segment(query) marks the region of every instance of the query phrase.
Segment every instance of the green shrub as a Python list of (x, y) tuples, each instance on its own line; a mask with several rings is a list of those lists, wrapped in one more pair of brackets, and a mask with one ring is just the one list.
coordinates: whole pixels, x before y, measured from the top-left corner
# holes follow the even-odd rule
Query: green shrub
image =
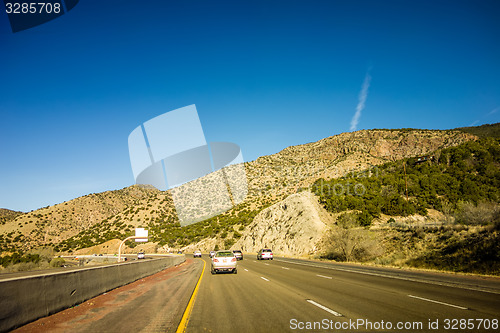
[(231, 238), (232, 239), (227, 239), (224, 241), (224, 245), (226, 249), (229, 249), (235, 242), (235, 240)]
[(50, 267), (60, 267), (64, 266), (65, 262), (66, 261), (62, 258), (58, 257), (59, 258), (53, 258), (50, 262)]

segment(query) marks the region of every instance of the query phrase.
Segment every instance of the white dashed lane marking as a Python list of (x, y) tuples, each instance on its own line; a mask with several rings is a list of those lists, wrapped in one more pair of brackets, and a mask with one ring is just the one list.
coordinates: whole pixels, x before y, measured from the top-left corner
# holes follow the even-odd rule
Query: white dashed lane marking
[(339, 317), (343, 316), (343, 315), (327, 307), (316, 302), (312, 300), (308, 300), (306, 301), (320, 308), (337, 317)]
[(443, 305), (460, 309), (465, 310), (469, 309), (468, 308), (456, 305), (451, 304), (438, 301), (430, 299), (420, 297), (411, 295), (408, 295), (408, 297), (409, 297), (425, 301), (434, 303)]

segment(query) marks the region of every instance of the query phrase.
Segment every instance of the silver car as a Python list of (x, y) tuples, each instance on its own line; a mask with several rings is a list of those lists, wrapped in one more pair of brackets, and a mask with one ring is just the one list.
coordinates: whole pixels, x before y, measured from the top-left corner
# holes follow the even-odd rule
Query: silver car
[(211, 263), (211, 273), (214, 274), (218, 272), (232, 272), (233, 274), (237, 274), (237, 259), (231, 251), (217, 251), (212, 258)]
[(262, 249), (258, 252), (257, 256), (257, 260), (273, 260), (273, 254), (271, 249)]

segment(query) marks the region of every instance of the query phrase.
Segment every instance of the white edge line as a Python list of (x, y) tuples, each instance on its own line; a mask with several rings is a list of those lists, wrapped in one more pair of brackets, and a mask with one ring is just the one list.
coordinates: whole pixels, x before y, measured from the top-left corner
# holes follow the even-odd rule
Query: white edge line
[(297, 262), (279, 259), (275, 260), (294, 264), (308, 266), (321, 268), (342, 271), (367, 275), (382, 277), (421, 283), (436, 285), (462, 289), (467, 290), (477, 291), (494, 294), (500, 294), (500, 292), (478, 288), (475, 288), (466, 286), (462, 286), (450, 283), (443, 283), (432, 281), (428, 281), (416, 279), (390, 275), (367, 272), (334, 267), (329, 267), (322, 265), (317, 265)]
[(343, 315), (335, 311), (312, 300), (307, 299), (309, 300), (306, 301), (324, 310), (337, 317), (339, 317), (343, 316)]
[(262, 277), (260, 278), (262, 279), (269, 282), (271, 280), (266, 279), (268, 278)]
[(430, 299), (420, 297), (412, 295), (406, 295), (409, 297), (425, 301), (434, 303), (443, 305), (460, 309), (464, 310), (468, 310), (468, 308), (451, 304), (438, 301)]
[(316, 276), (328, 279), (332, 279), (332, 277), (328, 276), (321, 275), (317, 274)]

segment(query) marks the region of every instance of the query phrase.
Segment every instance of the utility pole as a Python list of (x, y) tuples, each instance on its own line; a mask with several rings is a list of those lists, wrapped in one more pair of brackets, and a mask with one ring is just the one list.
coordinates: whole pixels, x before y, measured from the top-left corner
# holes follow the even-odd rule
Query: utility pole
[(405, 183), (405, 189), (406, 199), (408, 202), (408, 194), (407, 181), (406, 166), (406, 162), (404, 162), (404, 167)]
[[(408, 195), (407, 182), (406, 165), (406, 161), (403, 161), (405, 181), (405, 190), (406, 200), (408, 205)], [(407, 205), (405, 207), (405, 218), (407, 215)]]

